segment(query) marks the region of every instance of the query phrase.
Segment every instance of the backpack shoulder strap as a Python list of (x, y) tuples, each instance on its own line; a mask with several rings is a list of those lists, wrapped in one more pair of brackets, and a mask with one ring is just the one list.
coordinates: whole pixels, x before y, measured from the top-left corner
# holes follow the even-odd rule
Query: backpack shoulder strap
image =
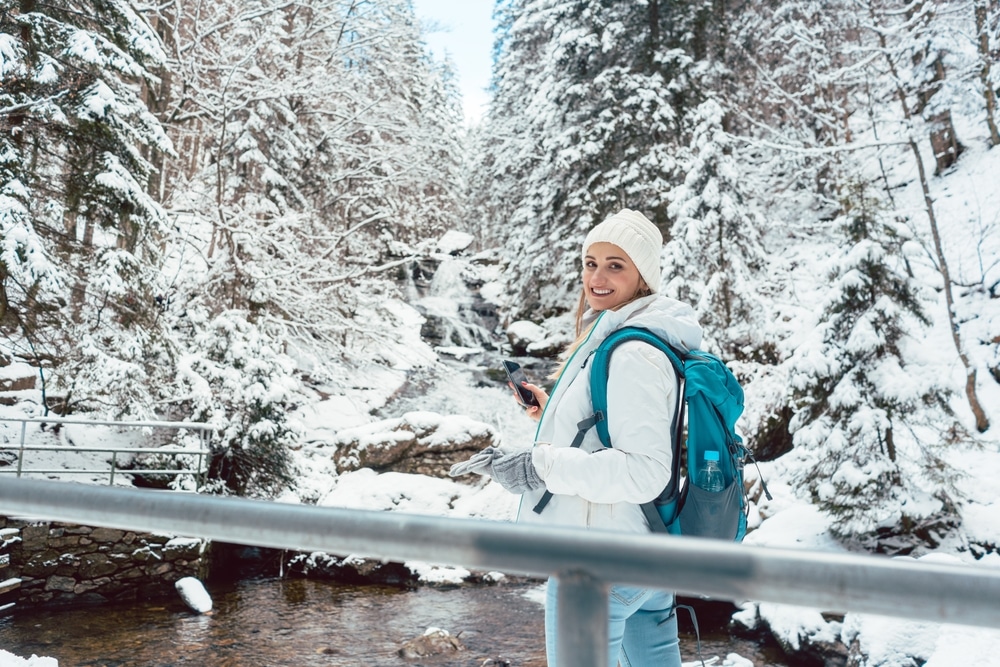
[[(646, 343), (663, 352), (669, 360), (677, 376), (677, 396), (671, 431), (673, 448), (671, 480), (661, 494), (661, 498), (675, 498), (679, 489), (680, 469), (681, 464), (680, 447), (683, 438), (686, 382), (685, 355), (649, 330), (638, 327), (625, 327), (610, 334), (600, 345), (595, 353), (590, 374), (591, 399), (597, 420), (595, 425), (602, 444), (606, 447), (612, 447), (607, 418), (607, 387), (610, 371), (610, 360), (612, 352), (621, 344), (633, 340)], [(656, 507), (655, 500), (640, 505), (652, 532), (669, 532), (666, 523)]]
[[(682, 388), (685, 380), (685, 367), (682, 353), (671, 346), (658, 336), (647, 329), (636, 327), (625, 327), (610, 334), (600, 345), (594, 354), (590, 376), (591, 399), (595, 414), (599, 416), (596, 426), (600, 440), (605, 447), (611, 447), (607, 416), (607, 385), (609, 376), (611, 355), (615, 348), (625, 342), (635, 340), (647, 343), (662, 351), (670, 360), (679, 381), (678, 400), (678, 408), (675, 412), (673, 433), (678, 436), (683, 422), (681, 411), (683, 404)], [(676, 437), (674, 443), (680, 443), (680, 438)]]

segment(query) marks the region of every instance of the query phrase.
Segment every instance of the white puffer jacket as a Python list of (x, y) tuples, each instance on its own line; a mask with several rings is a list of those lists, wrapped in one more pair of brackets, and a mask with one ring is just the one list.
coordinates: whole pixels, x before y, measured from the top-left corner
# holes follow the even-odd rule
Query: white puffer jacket
[(594, 427), (589, 430), (579, 450), (569, 447), (578, 432), (577, 423), (593, 415), (589, 382), (591, 355), (610, 333), (625, 326), (639, 326), (653, 331), (674, 345), (686, 350), (700, 346), (701, 329), (690, 306), (658, 294), (636, 300), (619, 310), (601, 312), (591, 333), (566, 365), (549, 398), (536, 433), (531, 460), (553, 496), (540, 515), (532, 511), (546, 488), (523, 494), (517, 521), (646, 533), (650, 529), (639, 505), (655, 498), (670, 480), (672, 459), (671, 425), (676, 407), (677, 377), (666, 355), (647, 344), (633, 340), (620, 345), (611, 357), (608, 385), (608, 425), (613, 448), (604, 448)]

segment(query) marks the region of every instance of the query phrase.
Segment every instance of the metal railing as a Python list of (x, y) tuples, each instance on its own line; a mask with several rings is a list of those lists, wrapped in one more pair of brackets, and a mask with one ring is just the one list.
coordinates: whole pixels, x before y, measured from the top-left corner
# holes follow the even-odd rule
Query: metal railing
[[(0, 467), (0, 474), (13, 474), (17, 477), (32, 474), (76, 475), (80, 474), (109, 475), (108, 484), (113, 486), (116, 473), (171, 475), (189, 474), (194, 476), (197, 489), (204, 484), (207, 472), (208, 443), (211, 433), (218, 428), (210, 424), (194, 422), (148, 421), (110, 421), (55, 417), (0, 417), (0, 422), (12, 422), (21, 424), (19, 444), (0, 443), (0, 451), (13, 451), (17, 453), (16, 466)], [(30, 444), (26, 442), (28, 423), (97, 426), (108, 426), (138, 428), (156, 428), (197, 431), (200, 435), (198, 448), (122, 447), (103, 447)], [(95, 468), (24, 468), (25, 453), (33, 451), (75, 453), (106, 453), (112, 455), (106, 465)], [(121, 469), (119, 456), (131, 457), (138, 454), (153, 454), (173, 458), (175, 468), (135, 468)], [(177, 467), (177, 457), (183, 455), (197, 457), (195, 470)]]
[(648, 586), (735, 601), (755, 600), (845, 612), (853, 611), (1000, 628), (1000, 568), (922, 563), (874, 556), (759, 547), (702, 539), (535, 526), (368, 511), (317, 507), (172, 492), (111, 488), (92, 485), (8, 478), (0, 480), (0, 513), (118, 528), (200, 537), (232, 543), (405, 561), (409, 560), (532, 575), (555, 575), (558, 579), (559, 667), (606, 667), (608, 589), (612, 583)]

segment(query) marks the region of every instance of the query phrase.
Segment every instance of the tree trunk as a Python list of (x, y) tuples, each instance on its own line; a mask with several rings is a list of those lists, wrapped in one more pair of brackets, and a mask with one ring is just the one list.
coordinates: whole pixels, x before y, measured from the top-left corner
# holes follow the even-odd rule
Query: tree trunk
[(659, 25), (660, 21), (659, 0), (649, 0), (647, 7), (648, 8), (649, 39), (650, 43), (649, 54), (655, 54), (659, 48), (660, 36)]
[[(935, 113), (927, 119), (930, 130), (930, 140), (936, 165), (935, 176), (940, 174), (955, 163), (963, 149), (958, 140), (950, 110), (946, 109)], [(930, 80), (920, 84), (917, 90), (917, 105), (909, 112), (915, 115), (924, 117), (933, 97), (941, 88), (946, 78), (946, 73), (942, 60), (942, 54), (938, 53), (933, 63), (933, 75)], [(906, 14), (912, 21), (918, 12), (921, 24), (925, 29), (932, 23), (933, 12), (923, 12), (923, 3), (913, 6), (913, 11)], [(919, 67), (931, 56), (930, 47), (925, 45), (922, 50), (915, 51), (912, 58), (915, 67)]]
[(978, 399), (976, 392), (976, 370), (972, 366), (964, 349), (958, 323), (955, 319), (954, 301), (949, 267), (945, 258), (925, 170), (917, 145), (911, 138), (909, 144), (918, 168), (919, 175), (938, 262), (938, 268), (942, 276), (950, 326), (953, 340), (960, 359), (966, 370), (967, 376), (965, 389), (968, 402), (975, 418), (977, 431), (983, 432), (989, 429), (990, 422)]
[(992, 57), (989, 46), (989, 10), (992, 5), (997, 5), (997, 0), (975, 0), (975, 15), (977, 35), (977, 39), (981, 65), (979, 74), (982, 85), (985, 104), (987, 125), (989, 129), (992, 146), (1000, 145), (1000, 132), (997, 127), (996, 116), (997, 99), (991, 80)]
[(963, 149), (957, 138), (950, 110), (936, 115), (930, 119), (931, 130), (930, 139), (936, 164), (935, 175), (939, 175), (956, 162)]
[[(908, 144), (915, 160), (938, 263), (938, 269), (942, 276), (949, 323), (953, 341), (960, 359), (966, 371), (966, 396), (975, 419), (977, 430), (982, 433), (989, 429), (990, 422), (978, 399), (976, 392), (976, 370), (972, 366), (963, 346), (959, 324), (955, 318), (954, 300), (949, 267), (944, 254), (927, 176), (919, 149), (911, 132), (908, 137)], [(906, 123), (913, 124), (914, 116), (908, 104), (905, 90), (902, 88), (900, 75), (887, 49), (885, 31), (877, 30), (878, 39), (884, 56), (896, 87), (896, 91)], [(873, 9), (869, 3), (869, 13), (874, 23), (879, 24)]]
[[(930, 139), (936, 164), (935, 175), (939, 175), (956, 162), (963, 149), (958, 141), (950, 109), (935, 114), (930, 120)], [(931, 97), (938, 92), (946, 77), (944, 67), (940, 57), (935, 62), (935, 74), (932, 83), (921, 95), (927, 95), (923, 103), (928, 103)]]

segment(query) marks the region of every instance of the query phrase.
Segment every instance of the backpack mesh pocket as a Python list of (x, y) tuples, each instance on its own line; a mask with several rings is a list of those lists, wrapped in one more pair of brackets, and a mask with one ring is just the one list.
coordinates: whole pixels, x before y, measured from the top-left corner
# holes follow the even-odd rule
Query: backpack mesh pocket
[(741, 514), (738, 483), (733, 482), (722, 491), (712, 492), (702, 489), (693, 484), (689, 485), (684, 503), (678, 518), (682, 534), (690, 536), (734, 540), (738, 533)]

